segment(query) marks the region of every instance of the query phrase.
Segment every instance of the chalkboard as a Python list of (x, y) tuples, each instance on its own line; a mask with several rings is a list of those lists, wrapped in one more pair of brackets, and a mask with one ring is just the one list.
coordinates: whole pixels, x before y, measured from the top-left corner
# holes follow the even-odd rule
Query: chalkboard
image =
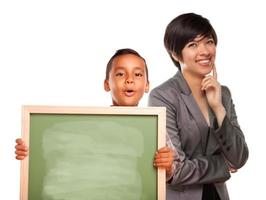
[(153, 107), (146, 108), (130, 107), (75, 107), (35, 106), (23, 106), (23, 119), (22, 124), (23, 138), (25, 142), (29, 147), (29, 156), (22, 162), (21, 169), (21, 200), (119, 200), (165, 200), (165, 171), (160, 169), (158, 170), (153, 167), (153, 160), (156, 149), (165, 146), (165, 108)]

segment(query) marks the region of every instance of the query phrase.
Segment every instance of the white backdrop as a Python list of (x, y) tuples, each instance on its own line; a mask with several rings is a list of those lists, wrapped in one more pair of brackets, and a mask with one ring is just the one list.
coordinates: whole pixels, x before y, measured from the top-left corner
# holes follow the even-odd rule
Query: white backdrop
[[(176, 16), (185, 12), (194, 12), (209, 18), (218, 35), (217, 67), (219, 81), (230, 88), (235, 102), (240, 124), (245, 134), (250, 152), (250, 157), (246, 165), (235, 174), (228, 182), (228, 188), (232, 200), (247, 199), (252, 199), (255, 193), (260, 197), (264, 197), (265, 163), (264, 148), (265, 144), (264, 127), (265, 100), (263, 86), (265, 86), (265, 49), (266, 45), (265, 38), (266, 34), (265, 23), (266, 14), (262, 1), (247, 1), (177, 0), (173, 1), (117, 0), (99, 0), (95, 1), (69, 0), (48, 0), (44, 1), (2, 0), (0, 4), (0, 106), (0, 122), (1, 126), (0, 141), (0, 199), (14, 200), (19, 199), (19, 170), (20, 162), (14, 159), (14, 151), (15, 139), (21, 135), (21, 106), (26, 104), (43, 105), (103, 106), (111, 105), (110, 95), (103, 90), (103, 82), (107, 61), (112, 56), (116, 49), (128, 47), (135, 49), (146, 59), (148, 65), (151, 85), (151, 89), (175, 74), (176, 69), (165, 51), (163, 44), (163, 37), (166, 25)], [(147, 101), (147, 94), (141, 102), (141, 106), (145, 106)]]

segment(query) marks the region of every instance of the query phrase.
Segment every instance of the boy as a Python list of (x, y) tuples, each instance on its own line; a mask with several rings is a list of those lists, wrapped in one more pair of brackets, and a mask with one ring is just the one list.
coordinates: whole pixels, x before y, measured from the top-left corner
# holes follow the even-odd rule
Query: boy
[[(106, 76), (104, 82), (104, 87), (105, 91), (110, 92), (112, 99), (113, 106), (137, 106), (144, 93), (148, 93), (149, 89), (148, 70), (145, 59), (140, 56), (135, 50), (129, 49), (120, 49), (111, 57), (107, 65), (106, 72)], [(167, 180), (171, 178), (173, 171), (172, 165), (173, 161), (173, 151), (168, 147), (163, 147), (156, 152), (154, 160), (154, 166), (166, 169)], [(15, 146), (16, 150), (16, 159), (23, 160), (28, 154), (28, 149), (20, 138), (16, 140), (17, 145)], [(170, 147), (171, 145), (170, 141), (167, 137), (169, 145)]]

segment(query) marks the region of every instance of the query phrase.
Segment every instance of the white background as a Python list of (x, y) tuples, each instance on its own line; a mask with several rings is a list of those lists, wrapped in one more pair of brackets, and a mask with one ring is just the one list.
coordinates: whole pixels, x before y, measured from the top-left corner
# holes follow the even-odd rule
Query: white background
[[(232, 200), (251, 199), (255, 196), (263, 198), (264, 194), (265, 166), (265, 133), (264, 129), (265, 119), (265, 98), (263, 94), (265, 83), (265, 59), (266, 45), (265, 38), (266, 34), (265, 23), (266, 13), (262, 1), (219, 1), (177, 0), (173, 1), (117, 0), (99, 0), (95, 1), (67, 0), (25, 1), (1, 0), (0, 5), (0, 121), (1, 126), (0, 141), (0, 199), (19, 200), (20, 162), (14, 159), (15, 139), (21, 136), (21, 106), (26, 104), (43, 105), (103, 106), (111, 105), (110, 95), (104, 91), (103, 86), (106, 64), (116, 49), (128, 47), (135, 49), (146, 59), (148, 65), (151, 85), (152, 88), (174, 75), (176, 70), (165, 50), (163, 44), (163, 37), (166, 25), (177, 15), (187, 12), (195, 12), (208, 18), (214, 27), (218, 35), (217, 66), (219, 82), (230, 87), (236, 107), (239, 122), (245, 134), (251, 155), (246, 165), (235, 174), (228, 182), (228, 189)], [(147, 101), (146, 94), (140, 106), (145, 106)]]

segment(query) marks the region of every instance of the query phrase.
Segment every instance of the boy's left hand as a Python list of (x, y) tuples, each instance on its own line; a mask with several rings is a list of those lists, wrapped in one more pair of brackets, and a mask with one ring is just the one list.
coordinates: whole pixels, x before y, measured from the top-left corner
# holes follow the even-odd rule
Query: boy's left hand
[(154, 166), (157, 167), (166, 169), (166, 173), (168, 174), (172, 173), (172, 167), (174, 158), (174, 154), (172, 149), (168, 147), (163, 147), (156, 151), (156, 153), (154, 159)]

